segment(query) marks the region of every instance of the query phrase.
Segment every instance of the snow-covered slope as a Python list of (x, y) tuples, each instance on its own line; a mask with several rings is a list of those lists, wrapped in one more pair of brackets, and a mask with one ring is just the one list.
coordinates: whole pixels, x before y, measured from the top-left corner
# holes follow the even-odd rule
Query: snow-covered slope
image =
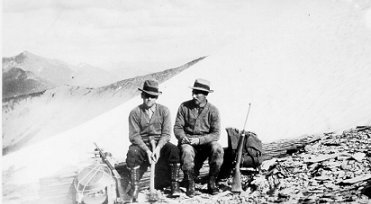
[(21, 97), (17, 97), (10, 100), (3, 100), (2, 120), (3, 124), (2, 134), (3, 154), (18, 150), (26, 146), (54, 136), (69, 129), (79, 125), (125, 102), (139, 94), (138, 87), (141, 86), (146, 79), (155, 79), (161, 82), (165, 81), (197, 63), (204, 58), (199, 58), (178, 67), (167, 69), (162, 71), (123, 80), (114, 83), (107, 86), (96, 88), (89, 88), (74, 86), (63, 86), (38, 93)]
[[(222, 128), (229, 127), (242, 128), (249, 101), (253, 105), (246, 129), (256, 132), (264, 142), (293, 137), (345, 129), (359, 125), (371, 124), (371, 43), (370, 6), (339, 1), (285, 1), (278, 4), (273, 1), (255, 1), (243, 10), (251, 14), (251, 18), (243, 19), (236, 18), (236, 22), (241, 24), (241, 39), (232, 39), (230, 44), (221, 48), (204, 60), (162, 84), (161, 88), (163, 93), (158, 102), (169, 107), (174, 121), (176, 112), (180, 103), (191, 98), (191, 91), (188, 87), (192, 85), (196, 78), (210, 79), (212, 88), (216, 91), (208, 96), (209, 101), (219, 108), (222, 119)], [(93, 148), (93, 142), (96, 142), (120, 160), (124, 159), (129, 144), (127, 122), (129, 111), (141, 102), (140, 98), (136, 98), (80, 126), (17, 152), (7, 155), (3, 160), (6, 169), (12, 166), (21, 169), (15, 178), (24, 178), (35, 179), (53, 174), (64, 168), (76, 166), (82, 160), (86, 159)], [(223, 129), (221, 143), (226, 146), (227, 138), (226, 133)]]

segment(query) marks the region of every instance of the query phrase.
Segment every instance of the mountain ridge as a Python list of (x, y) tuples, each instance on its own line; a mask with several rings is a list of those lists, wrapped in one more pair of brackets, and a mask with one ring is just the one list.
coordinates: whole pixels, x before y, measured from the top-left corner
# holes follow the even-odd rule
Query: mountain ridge
[[(9, 77), (8, 72), (15, 68), (30, 72), (37, 77), (39, 81), (35, 83), (44, 84), (42, 83), (48, 82), (48, 86), (41, 86), (35, 90), (42, 91), (41, 89), (47, 87), (48, 89), (66, 85), (78, 86), (97, 87), (112, 83), (118, 80), (117, 77), (107, 71), (87, 64), (71, 65), (61, 60), (42, 57), (28, 51), (24, 51), (17, 55), (12, 57), (2, 57), (2, 63), (3, 81), (10, 81), (16, 79), (7, 79), (4, 77)], [(8, 93), (7, 95), (3, 95), (3, 98), (13, 97), (20, 94), (21, 95), (34, 92), (32, 89), (28, 90), (26, 88), (20, 93)], [(3, 83), (3, 90), (13, 90), (5, 83)], [(24, 83), (19, 85), (22, 86), (27, 87)], [(22, 82), (19, 80), (18, 84)]]
[(135, 77), (119, 81), (106, 86), (96, 88), (66, 85), (34, 93), (3, 99), (3, 153), (4, 155), (10, 152), (15, 151), (23, 147), (32, 142), (42, 140), (80, 124), (96, 116), (121, 104), (139, 94), (138, 87), (141, 87), (143, 83), (146, 79), (156, 79), (161, 83), (183, 71), (206, 57), (201, 57), (178, 67), (167, 69), (163, 71)]
[(35, 93), (49, 89), (55, 87), (55, 85), (48, 81), (41, 78), (37, 76), (31, 71), (26, 71), (17, 67), (13, 67), (3, 73), (3, 99), (14, 97), (21, 95), (25, 95)]

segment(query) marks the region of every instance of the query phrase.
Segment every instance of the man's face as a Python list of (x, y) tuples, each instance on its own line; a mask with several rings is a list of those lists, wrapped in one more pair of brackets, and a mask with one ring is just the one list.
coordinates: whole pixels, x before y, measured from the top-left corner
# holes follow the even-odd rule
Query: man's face
[(153, 95), (151, 95), (144, 92), (142, 92), (142, 94), (143, 104), (148, 108), (150, 108), (155, 104), (158, 97), (159, 96)]
[(193, 100), (196, 105), (199, 105), (204, 103), (205, 101), (206, 103), (207, 92), (196, 90), (194, 89), (192, 92)]

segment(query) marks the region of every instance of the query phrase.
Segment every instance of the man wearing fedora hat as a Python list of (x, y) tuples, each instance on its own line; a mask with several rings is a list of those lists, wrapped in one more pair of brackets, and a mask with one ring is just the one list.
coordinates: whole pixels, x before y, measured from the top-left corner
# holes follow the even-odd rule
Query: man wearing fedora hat
[(192, 88), (191, 86), (193, 99), (182, 103), (178, 110), (174, 127), (174, 133), (178, 141), (181, 152), (182, 169), (185, 174), (185, 180), (188, 181), (187, 195), (191, 197), (195, 195), (195, 186), (194, 179), (198, 175), (204, 161), (208, 158), (210, 168), (209, 172), (208, 189), (209, 193), (214, 195), (218, 193), (216, 182), (223, 160), (224, 151), (222, 147), (218, 142), (220, 135), (220, 119), (218, 109), (206, 99), (209, 93), (213, 92), (210, 88), (210, 82), (203, 79), (196, 79)]
[[(130, 171), (131, 183), (131, 190), (128, 194), (132, 196), (134, 202), (137, 198), (139, 188), (138, 184), (140, 179), (150, 164), (150, 163), (155, 162), (156, 166), (155, 184), (156, 188), (163, 188), (171, 184), (171, 192), (172, 196), (180, 196), (179, 185), (179, 181), (180, 161), (178, 148), (173, 144), (169, 142), (171, 131), (171, 121), (169, 109), (166, 106), (156, 103), (157, 98), (163, 93), (159, 91), (158, 81), (152, 80), (146, 80), (144, 83), (143, 88), (137, 88), (142, 92), (141, 96), (143, 103), (136, 107), (130, 112), (129, 119), (129, 139), (132, 144), (130, 146), (127, 154), (126, 163)], [(150, 147), (149, 137), (155, 138), (156, 144), (156, 148), (151, 150)]]

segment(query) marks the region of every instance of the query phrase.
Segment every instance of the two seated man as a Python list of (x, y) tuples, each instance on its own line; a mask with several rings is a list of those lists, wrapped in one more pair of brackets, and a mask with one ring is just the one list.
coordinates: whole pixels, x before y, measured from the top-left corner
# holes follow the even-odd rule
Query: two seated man
[[(210, 166), (208, 184), (208, 190), (210, 194), (217, 194), (218, 190), (216, 182), (223, 160), (224, 151), (222, 147), (218, 142), (220, 135), (220, 119), (218, 109), (207, 100), (208, 94), (214, 92), (210, 88), (210, 82), (203, 79), (196, 79), (192, 88), (192, 99), (181, 104), (177, 112), (175, 124), (173, 128), (175, 136), (178, 140), (178, 147), (170, 143), (171, 127), (171, 122), (170, 111), (166, 106), (156, 103), (157, 98), (163, 93), (159, 89), (159, 85), (157, 81), (153, 80), (145, 80), (143, 88), (139, 88), (143, 103), (136, 107), (130, 112), (129, 119), (129, 139), (131, 143), (127, 155), (126, 163), (130, 171), (131, 189), (129, 193), (134, 202), (137, 198), (139, 190), (139, 180), (152, 162), (156, 162), (156, 174), (155, 183), (157, 187), (163, 187), (171, 185), (171, 195), (175, 197), (180, 195), (179, 186), (180, 179), (179, 176), (181, 167), (184, 173), (184, 180), (187, 181), (187, 190), (186, 194), (192, 198), (195, 194), (195, 179), (198, 175), (204, 161), (208, 158)], [(150, 149), (150, 139), (154, 139), (157, 145), (155, 149)], [(162, 181), (171, 181), (171, 184), (164, 182)]]

